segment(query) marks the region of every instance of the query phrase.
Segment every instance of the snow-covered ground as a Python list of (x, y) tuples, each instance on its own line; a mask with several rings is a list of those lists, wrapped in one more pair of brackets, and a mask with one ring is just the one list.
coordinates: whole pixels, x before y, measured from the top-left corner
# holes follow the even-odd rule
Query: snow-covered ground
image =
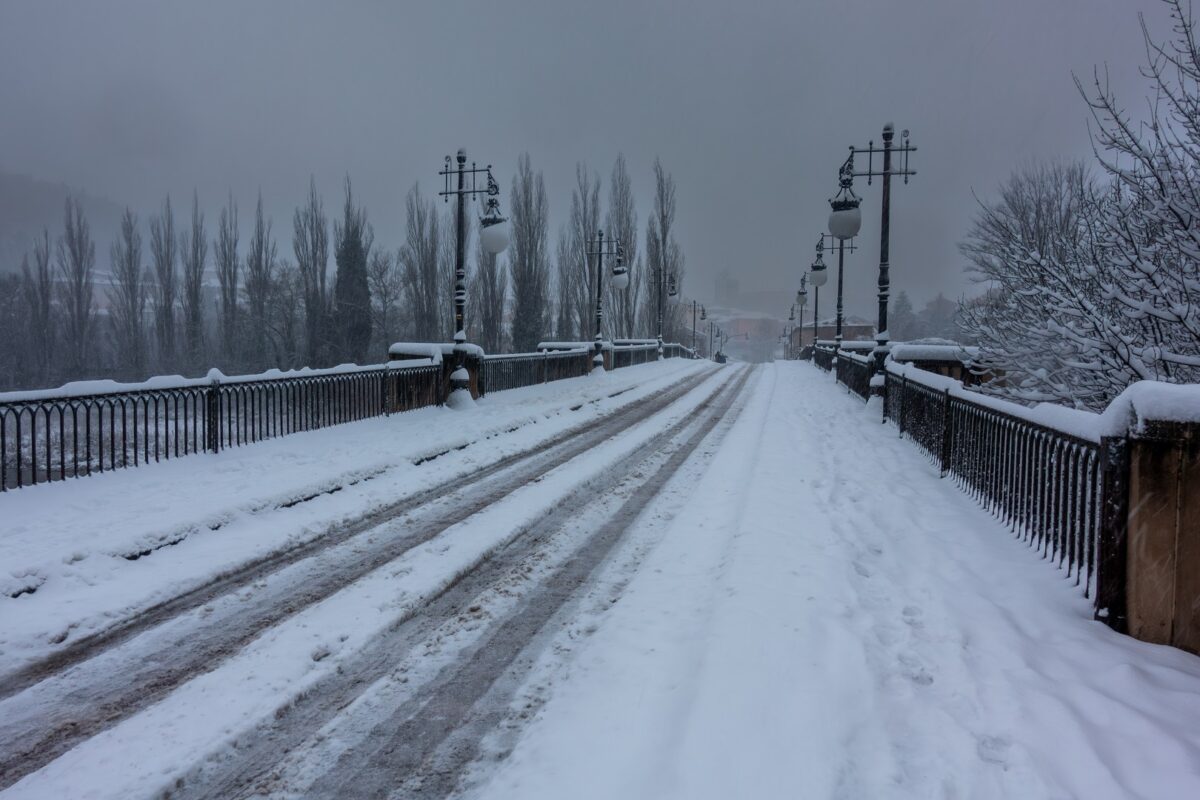
[(708, 368), (707, 362), (671, 359), (659, 364), (638, 365), (599, 377), (576, 378), (493, 394), (479, 400), (477, 410), (466, 415), (435, 407), (297, 434), (239, 448), (0, 494), (0, 676), (63, 645), (267, 553), (301, 543), (404, 496), (474, 470), (660, 392), (686, 376)]
[(546, 703), (508, 757), (474, 794), (481, 798), (1022, 798), (1200, 798), (1200, 658), (1118, 635), (1091, 619), (1090, 607), (1072, 583), (945, 480), (892, 425), (881, 425), (878, 406), (866, 407), (808, 364), (783, 363), (768, 367), (756, 394), (657, 546), (566, 667), (538, 679), (554, 685)]
[[(288, 437), (222, 454), (0, 495), (0, 577), (37, 590), (0, 600), (0, 775), (0, 798), (306, 796), (440, 796), (456, 782), (472, 798), (1200, 798), (1200, 658), (1119, 636), (1095, 621), (1075, 586), (956, 488), (881, 416), (808, 364), (782, 363), (756, 369), (739, 395), (742, 368), (676, 360), (489, 396), (472, 411), (425, 410)], [(325, 537), (332, 545), (183, 611), (34, 684), (4, 692), (4, 675), (153, 604), (269, 553)], [(471, 474), (585, 423), (592, 426), (587, 448), (541, 451), (475, 486)], [(381, 513), (349, 539), (336, 540), (348, 523), (450, 479), (467, 486), (399, 513)], [(31, 741), (49, 730), (37, 768), (20, 769), (26, 730)], [(189, 654), (211, 646), (216, 656), (198, 669), (185, 663)], [(325, 575), (345, 578), (328, 591), (315, 589)], [(697, 386), (675, 399), (670, 388), (694, 379)], [(661, 409), (623, 418), (660, 398)]]

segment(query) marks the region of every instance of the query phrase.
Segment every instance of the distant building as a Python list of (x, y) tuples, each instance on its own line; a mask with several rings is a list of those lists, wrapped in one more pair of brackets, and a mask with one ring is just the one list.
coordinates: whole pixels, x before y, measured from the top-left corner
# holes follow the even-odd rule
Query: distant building
[[(843, 341), (873, 341), (875, 336), (875, 325), (862, 318), (852, 315), (847, 315), (843, 321)], [(813, 343), (813, 326), (810, 321), (805, 326), (793, 329), (791, 337), (793, 349), (798, 350)], [(834, 340), (836, 336), (836, 318), (828, 318), (820, 321), (817, 326), (817, 339), (822, 340)]]

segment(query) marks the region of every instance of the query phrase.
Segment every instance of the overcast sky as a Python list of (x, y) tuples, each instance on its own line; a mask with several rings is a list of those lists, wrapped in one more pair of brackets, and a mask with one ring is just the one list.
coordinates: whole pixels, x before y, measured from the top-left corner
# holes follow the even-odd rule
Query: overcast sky
[[(464, 145), (472, 157), (494, 165), (506, 199), (517, 156), (526, 150), (549, 184), (553, 235), (564, 217), (579, 160), (607, 179), (615, 156), (623, 151), (634, 174), (640, 226), (650, 213), (650, 169), (656, 155), (676, 178), (678, 197), (677, 233), (690, 271), (684, 294), (708, 301), (719, 270), (728, 269), (746, 289), (779, 289), (782, 315), (812, 254), (847, 146), (877, 139), (883, 122), (911, 129), (918, 177), (893, 189), (892, 291), (908, 290), (918, 305), (941, 290), (953, 298), (968, 290), (956, 248), (974, 212), (973, 191), (986, 195), (1020, 162), (1034, 158), (1090, 157), (1085, 107), (1071, 80), (1105, 63), (1126, 105), (1138, 106), (1146, 90), (1136, 71), (1144, 56), (1136, 13), (1144, 9), (1153, 28), (1163, 29), (1166, 11), (1154, 0), (796, 0), (788, 2), (455, 2), (72, 2), (0, 0), (0, 168), (74, 186), (129, 204), (144, 218), (169, 191), (182, 206), (195, 186), (212, 221), (225, 192), (232, 190), (246, 215), (259, 188), (289, 257), (291, 216), (313, 174), (329, 208), (337, 208), (342, 175), (349, 173), (384, 245), (401, 243), (403, 197), (415, 180), (435, 191), (443, 156)], [(878, 254), (879, 187), (862, 185), (864, 220), (860, 251), (847, 261), (848, 309), (871, 317)]]

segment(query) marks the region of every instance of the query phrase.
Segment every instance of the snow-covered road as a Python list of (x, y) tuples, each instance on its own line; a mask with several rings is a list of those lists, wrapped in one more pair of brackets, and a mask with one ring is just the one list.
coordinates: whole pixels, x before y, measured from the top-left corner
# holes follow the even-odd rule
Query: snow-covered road
[[(0, 601), (0, 797), (408, 797), (539, 798), (1200, 797), (1200, 658), (1136, 642), (1095, 623), (1072, 583), (962, 494), (869, 407), (806, 364), (784, 363), (753, 369), (670, 362), (496, 395), (471, 413), (432, 410), (299, 435), (230, 454), (0, 497), (20, 526), (0, 540), (9, 582), (36, 580), (37, 590)], [(133, 562), (121, 557), (130, 545), (176, 540)], [(148, 491), (166, 511), (157, 520), (136, 509)]]
[(551, 695), (506, 760), (471, 792), (479, 798), (932, 798), (1200, 798), (1200, 658), (1120, 636), (1091, 619), (1090, 606), (1070, 581), (957, 490), (881, 417), (809, 364), (785, 363), (766, 367), (752, 399), (683, 507), (615, 604), (566, 664), (541, 676)]

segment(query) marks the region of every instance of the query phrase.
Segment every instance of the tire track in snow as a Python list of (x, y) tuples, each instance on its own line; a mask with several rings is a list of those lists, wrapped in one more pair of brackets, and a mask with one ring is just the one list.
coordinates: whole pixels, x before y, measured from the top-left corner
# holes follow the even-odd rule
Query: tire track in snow
[[(79, 641), (48, 658), (5, 678), (0, 690), (0, 791), (50, 762), (75, 745), (147, 707), (193, 676), (211, 671), (267, 629), (332, 595), (339, 589), (422, 544), (516, 490), (641, 421), (660, 413), (713, 375), (709, 371), (691, 377), (669, 391), (563, 433), (539, 445), (511, 455), (464, 478), (455, 479), (416, 494), (297, 547), (275, 553), (156, 606), (124, 623)], [(268, 604), (241, 603), (236, 613), (202, 619), (192, 631), (170, 633), (157, 650), (119, 659), (121, 646), (168, 626), (195, 611), (202, 615), (204, 607), (255, 590), (257, 584), (303, 562), (313, 562), (306, 579)], [(414, 516), (429, 516), (401, 535), (369, 541), (371, 533), (400, 519), (405, 528)], [(318, 561), (336, 549), (355, 550), (336, 570)], [(26, 702), (26, 715), (8, 714), (4, 708), (39, 690), (42, 702)]]
[[(212, 759), (174, 789), (171, 797), (188, 799), (258, 796), (279, 787), (281, 762), (293, 749), (302, 754), (317, 731), (432, 638), (481, 594), (501, 584), (501, 593), (518, 591), (503, 582), (543, 559), (546, 541), (583, 515), (586, 509), (612, 500), (609, 490), (623, 483), (632, 485), (627, 498), (557, 564), (504, 614), (486, 623), (495, 631), (479, 633), (478, 640), (377, 723), (370, 722), (370, 732), (307, 791), (305, 796), (385, 796), (404, 779), (420, 776), (418, 797), (445, 796), (478, 754), (481, 738), (495, 729), (509, 710), (508, 702), (528, 662), (513, 666), (518, 656), (597, 571), (637, 517), (727, 413), (752, 373), (748, 368), (729, 378), (695, 413), (664, 430), (611, 468), (602, 482), (581, 487), (549, 516), (543, 518), (429, 604), (419, 615), (373, 643), (353, 667), (345, 668), (282, 712), (262, 730), (257, 731), (222, 764)], [(440, 756), (435, 767), (424, 768), (433, 757)]]

